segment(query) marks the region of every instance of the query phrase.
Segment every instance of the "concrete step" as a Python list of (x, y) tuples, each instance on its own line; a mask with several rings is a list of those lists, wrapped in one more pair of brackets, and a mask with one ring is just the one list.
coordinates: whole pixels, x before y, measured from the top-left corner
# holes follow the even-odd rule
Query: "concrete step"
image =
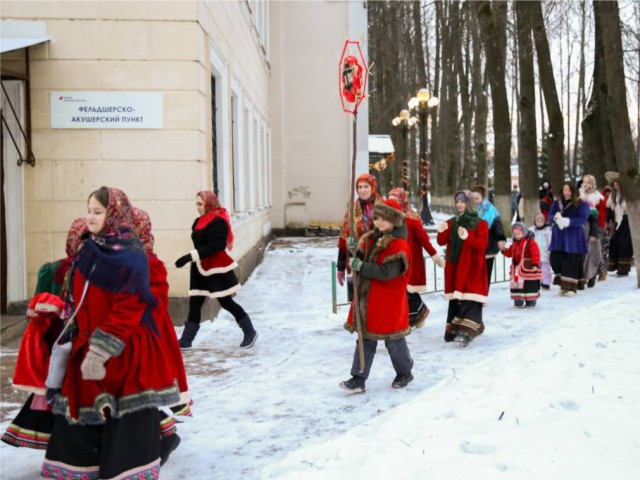
[(18, 347), (22, 336), (27, 326), (27, 321), (24, 315), (0, 315), (0, 343), (3, 347), (16, 348)]

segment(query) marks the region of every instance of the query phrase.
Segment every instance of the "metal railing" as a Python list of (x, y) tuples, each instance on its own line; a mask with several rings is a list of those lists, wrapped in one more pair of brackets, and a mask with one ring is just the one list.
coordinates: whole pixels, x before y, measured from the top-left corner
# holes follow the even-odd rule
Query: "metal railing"
[[(444, 291), (444, 269), (438, 267), (429, 257), (425, 257), (425, 262), (427, 282), (427, 291), (420, 294), (425, 295)], [(332, 260), (331, 267), (332, 297), (332, 312), (337, 314), (337, 307), (349, 305), (346, 286), (338, 290), (337, 279), (337, 263)], [(509, 270), (510, 262), (508, 263), (506, 258), (500, 252), (495, 256), (491, 284), (509, 281)], [(447, 258), (444, 248), (439, 254), (443, 258)], [(432, 268), (427, 264), (431, 262)]]

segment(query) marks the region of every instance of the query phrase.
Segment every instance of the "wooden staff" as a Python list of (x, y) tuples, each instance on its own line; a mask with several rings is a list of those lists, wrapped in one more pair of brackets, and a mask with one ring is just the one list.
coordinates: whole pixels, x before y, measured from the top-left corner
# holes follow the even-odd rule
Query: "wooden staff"
[[(354, 207), (354, 193), (356, 186), (356, 177), (355, 172), (356, 168), (357, 140), (357, 106), (353, 114), (353, 152), (351, 166), (351, 187), (349, 201), (349, 224), (351, 235), (357, 237), (357, 233), (355, 228)], [(352, 309), (358, 337), (357, 343), (358, 349), (360, 373), (364, 372), (365, 366), (363, 336), (359, 308), (357, 283), (358, 275), (356, 271), (352, 269), (353, 289), (353, 302)], [(358, 247), (356, 246), (355, 250), (351, 252), (352, 256), (356, 258)]]

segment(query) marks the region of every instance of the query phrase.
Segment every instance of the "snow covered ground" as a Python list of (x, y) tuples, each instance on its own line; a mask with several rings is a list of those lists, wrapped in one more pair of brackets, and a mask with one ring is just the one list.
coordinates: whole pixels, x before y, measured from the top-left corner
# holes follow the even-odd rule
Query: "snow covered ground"
[[(161, 479), (352, 479), (358, 477), (412, 479), (568, 479), (637, 479), (640, 466), (640, 296), (634, 271), (629, 278), (613, 277), (572, 298), (559, 297), (557, 287), (544, 293), (535, 309), (516, 309), (511, 304), (507, 283), (492, 285), (489, 305), (484, 309), (485, 333), (464, 350), (442, 341), (447, 305), (440, 292), (423, 296), (432, 311), (425, 327), (407, 337), (413, 359), (415, 380), (404, 390), (390, 389), (394, 374), (384, 344), (380, 343), (365, 395), (347, 395), (337, 384), (348, 377), (356, 338), (342, 329), (348, 308), (342, 306), (336, 315), (331, 313), (330, 263), (336, 258), (336, 239), (281, 239), (272, 243), (262, 263), (236, 297), (251, 316), (260, 336), (253, 349), (240, 351), (241, 332), (225, 311), (214, 322), (205, 322), (190, 352), (184, 353), (194, 402), (194, 417), (178, 426), (182, 442), (161, 471)], [(0, 445), (1, 479), (31, 479), (37, 477), (43, 453)]]

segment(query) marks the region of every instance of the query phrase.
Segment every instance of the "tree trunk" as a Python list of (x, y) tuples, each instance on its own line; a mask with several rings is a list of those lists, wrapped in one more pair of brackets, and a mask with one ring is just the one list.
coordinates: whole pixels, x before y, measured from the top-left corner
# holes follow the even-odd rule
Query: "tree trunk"
[(460, 19), (459, 30), (459, 34), (455, 35), (455, 57), (456, 69), (459, 85), (460, 97), (460, 101), (462, 109), (462, 119), (461, 117), (463, 131), (462, 170), (463, 183), (468, 186), (473, 185), (473, 172), (472, 141), (471, 137), (473, 112), (472, 109), (471, 96), (469, 90), (469, 71), (468, 64), (465, 69), (465, 63), (470, 57), (470, 45), (468, 32), (464, 34), (464, 47), (462, 41), (463, 32), (469, 31), (461, 26), (466, 23), (469, 11), (469, 3), (464, 3), (458, 14)]
[[(583, 1), (581, 4), (581, 18), (582, 24), (580, 46), (580, 60), (579, 71), (578, 90), (576, 102), (575, 141), (574, 140), (573, 155), (574, 168), (573, 175), (576, 178), (578, 161), (581, 159), (583, 164), (582, 167), (584, 172), (595, 175), (593, 172), (585, 170), (583, 149), (581, 148), (579, 143), (580, 123), (581, 111), (583, 107), (585, 99), (585, 84), (585, 40), (586, 18), (586, 5)], [(596, 176), (597, 180), (600, 177)]]
[[(506, 87), (505, 75), (504, 40), (506, 33), (506, 22), (499, 19), (504, 18), (503, 12), (495, 11), (489, 1), (474, 3), (486, 52), (486, 66), (491, 90), (493, 122), (495, 139), (494, 168), (494, 180), (495, 202), (496, 206), (500, 212), (504, 223), (509, 227), (510, 213), (510, 163), (511, 141), (511, 124), (509, 118), (509, 108)], [(506, 10), (506, 2), (494, 2), (496, 10)]]
[(602, 35), (601, 19), (596, 13), (596, 4), (594, 3), (595, 38), (594, 49), (594, 64), (591, 96), (586, 108), (585, 117), (582, 124), (585, 159), (585, 170), (594, 175), (598, 182), (604, 182), (604, 171), (616, 170), (615, 151), (609, 123), (609, 115), (607, 97), (608, 86), (606, 76), (606, 68), (604, 54), (604, 45)]
[(564, 162), (563, 158), (564, 146), (564, 132), (563, 117), (558, 97), (549, 48), (540, 0), (531, 1), (532, 27), (538, 62), (539, 79), (543, 89), (546, 108), (548, 114), (549, 126), (548, 143), (550, 177), (554, 192), (558, 196), (564, 181), (564, 174), (563, 170)]
[[(434, 110), (430, 112), (431, 118), (431, 139), (429, 155), (430, 167), (430, 178), (432, 193), (439, 197), (443, 196), (444, 171), (440, 145), (439, 120), (439, 112)], [(441, 91), (440, 87), (442, 62), (442, 38), (441, 34), (442, 30), (442, 20), (443, 14), (442, 2), (435, 2), (435, 24), (436, 36), (434, 74), (434, 96), (439, 97)]]
[(487, 123), (488, 113), (487, 84), (485, 75), (483, 71), (483, 59), (482, 54), (483, 50), (479, 33), (479, 26), (475, 15), (470, 15), (469, 27), (472, 35), (473, 55), (472, 77), (473, 81), (473, 98), (475, 105), (474, 140), (474, 150), (476, 169), (476, 183), (484, 185), (488, 184), (487, 171)]
[(520, 94), (518, 104), (520, 121), (518, 133), (520, 141), (519, 162), (521, 179), (520, 184), (520, 190), (523, 196), (524, 208), (523, 218), (528, 224), (533, 224), (535, 215), (540, 212), (539, 206), (538, 185), (537, 150), (535, 83), (533, 60), (533, 48), (531, 36), (531, 24), (530, 7), (528, 3), (521, 1), (515, 1), (516, 19), (516, 32), (518, 48), (518, 58), (520, 78)]
[[(607, 88), (607, 100), (609, 116), (609, 121), (615, 154), (617, 169), (620, 174), (620, 181), (626, 200), (629, 223), (635, 252), (640, 248), (640, 185), (639, 162), (632, 138), (627, 104), (624, 65), (624, 56), (618, 6), (617, 2), (594, 1), (594, 14), (599, 18), (602, 30), (602, 40)], [(640, 262), (636, 262), (637, 280), (640, 289)]]

